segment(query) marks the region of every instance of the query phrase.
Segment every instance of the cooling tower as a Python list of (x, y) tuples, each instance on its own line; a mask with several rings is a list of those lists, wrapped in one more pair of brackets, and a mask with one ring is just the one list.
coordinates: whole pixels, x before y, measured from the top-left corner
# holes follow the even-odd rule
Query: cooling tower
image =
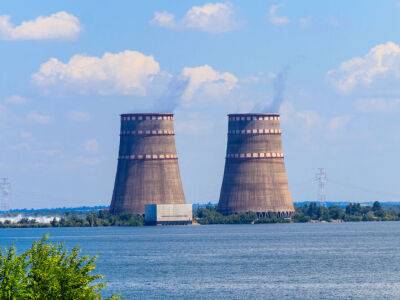
[(173, 114), (167, 114), (151, 113), (149, 114), (125, 114), (121, 115), (121, 122), (120, 145), (117, 170), (112, 200), (110, 210), (113, 213), (120, 213), (125, 212), (143, 214), (144, 210), (146, 204), (185, 204), (185, 199), (182, 187), (175, 144), (173, 122)]
[(229, 114), (228, 137), (225, 168), (218, 209), (221, 213), (228, 214), (246, 212), (256, 212), (262, 215), (290, 216), (294, 212), (294, 208), (288, 186), (288, 180), (285, 170), (284, 157), (281, 140), (280, 119), (279, 114)]

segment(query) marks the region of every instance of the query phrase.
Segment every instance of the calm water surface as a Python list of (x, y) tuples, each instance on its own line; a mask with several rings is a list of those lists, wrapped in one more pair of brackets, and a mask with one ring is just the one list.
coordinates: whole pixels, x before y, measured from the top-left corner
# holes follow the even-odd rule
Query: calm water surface
[(108, 282), (107, 295), (114, 292), (120, 293), (128, 299), (167, 299), (172, 298), (189, 299), (241, 299), (245, 298), (280, 299), (400, 299), (400, 222), (317, 224), (232, 225), (120, 228), (61, 228), (39, 229), (0, 229), (0, 246), (4, 247), (14, 243), (21, 250), (26, 248), (45, 233), (50, 233), (52, 241), (65, 242), (68, 247), (79, 245), (85, 254), (98, 255), (98, 270), (105, 275)]

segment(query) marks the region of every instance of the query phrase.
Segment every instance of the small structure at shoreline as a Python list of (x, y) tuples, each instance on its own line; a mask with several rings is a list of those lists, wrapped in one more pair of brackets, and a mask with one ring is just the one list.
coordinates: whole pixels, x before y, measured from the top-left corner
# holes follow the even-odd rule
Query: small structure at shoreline
[(187, 225), (192, 224), (193, 220), (192, 204), (146, 204), (145, 207), (145, 214), (144, 221), (145, 225)]

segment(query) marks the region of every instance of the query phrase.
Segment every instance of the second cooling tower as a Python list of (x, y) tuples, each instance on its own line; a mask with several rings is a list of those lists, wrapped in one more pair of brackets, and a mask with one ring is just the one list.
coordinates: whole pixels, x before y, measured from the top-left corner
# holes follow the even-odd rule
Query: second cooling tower
[(125, 114), (121, 115), (121, 126), (120, 143), (117, 172), (115, 182), (113, 195), (110, 210), (113, 213), (120, 213), (125, 212), (143, 214), (146, 204), (185, 204), (185, 199), (180, 176), (174, 136), (173, 118), (173, 114), (164, 114), (152, 113), (150, 114)]
[(255, 212), (263, 214), (275, 214), (279, 216), (289, 216), (295, 212), (288, 186), (288, 179), (285, 171), (284, 158), (281, 142), (280, 118), (278, 114), (229, 114), (228, 138), (225, 169), (218, 207), (219, 211), (225, 214), (248, 212)]

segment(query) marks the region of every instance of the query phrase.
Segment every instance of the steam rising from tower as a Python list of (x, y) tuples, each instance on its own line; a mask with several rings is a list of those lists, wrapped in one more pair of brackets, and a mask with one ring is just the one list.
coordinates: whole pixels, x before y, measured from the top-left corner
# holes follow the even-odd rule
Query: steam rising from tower
[(126, 212), (143, 214), (145, 205), (148, 204), (181, 204), (185, 203), (184, 193), (182, 187), (175, 144), (173, 122), (173, 114), (168, 114), (152, 113), (150, 114), (125, 114), (121, 115), (121, 128), (118, 164), (113, 195), (110, 210), (113, 213), (117, 213)]
[(218, 207), (219, 211), (225, 214), (248, 212), (256, 212), (262, 214), (275, 214), (279, 216), (289, 216), (294, 212), (294, 208), (288, 186), (288, 179), (285, 171), (284, 158), (281, 142), (281, 135), (279, 114), (233, 114), (229, 115), (228, 136), (225, 170)]
[(274, 92), (273, 98), (273, 102), (270, 111), (278, 113), (280, 107), (284, 99), (284, 95), (286, 84), (287, 76), (289, 68), (287, 67), (280, 71), (277, 75), (273, 81), (273, 94)]

